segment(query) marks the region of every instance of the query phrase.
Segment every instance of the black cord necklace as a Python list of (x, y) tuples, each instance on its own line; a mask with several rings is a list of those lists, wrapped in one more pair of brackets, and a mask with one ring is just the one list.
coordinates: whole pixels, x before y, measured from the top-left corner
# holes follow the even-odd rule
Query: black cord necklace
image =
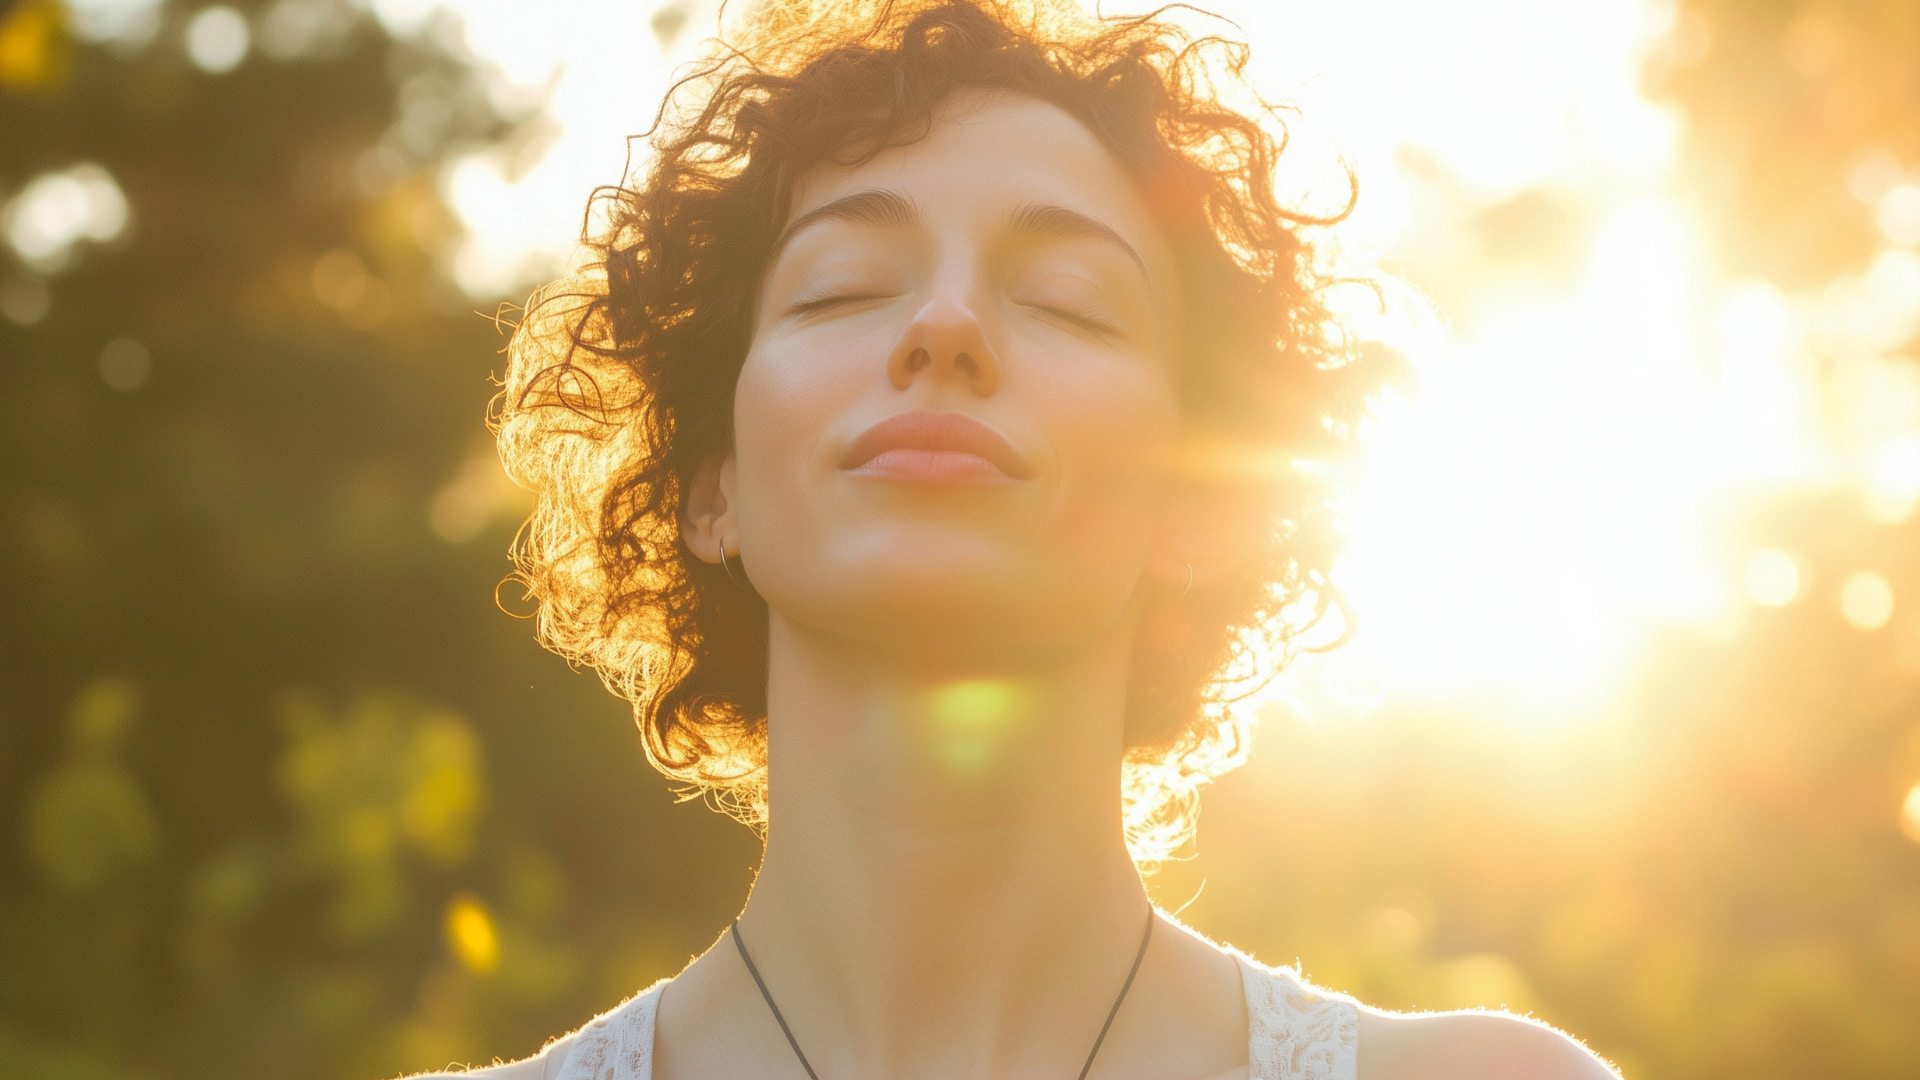
[[(748, 952), (739, 932), (737, 918), (731, 926), (731, 936), (742, 959), (789, 1044), (810, 1080), (819, 1080)], [(1111, 1026), (1135, 979), (1150, 941), (1156, 914), (1150, 905), (1145, 929), (1132, 966), (1107, 1016), (1079, 1074), (1078, 1080), (1085, 1080)]]

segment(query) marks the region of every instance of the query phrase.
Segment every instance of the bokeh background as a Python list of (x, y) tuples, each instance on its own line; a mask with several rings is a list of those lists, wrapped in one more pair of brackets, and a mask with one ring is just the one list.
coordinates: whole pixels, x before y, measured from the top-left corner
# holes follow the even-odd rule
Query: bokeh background
[[(525, 1052), (678, 966), (713, 940), (745, 892), (758, 849), (744, 829), (672, 794), (646, 767), (623, 704), (537, 647), (503, 580), (506, 546), (528, 503), (502, 477), (482, 423), (505, 337), (493, 316), (568, 261), (590, 188), (617, 179), (671, 72), (715, 26), (712, 6), (693, 0), (270, 0), (0, 0), (0, 1078), (26, 1080), (239, 1077), (360, 1080)], [(1908, 0), (1250, 0), (1217, 5), (1253, 43), (1261, 89), (1300, 106), (1289, 180), (1306, 200), (1341, 196), (1340, 160), (1359, 170), (1361, 209), (1337, 235), (1429, 298), (1397, 312), (1421, 378), (1372, 431), (1341, 578), (1361, 616), (1353, 644), (1297, 666), (1261, 700), (1253, 760), (1209, 792), (1197, 849), (1153, 879), (1156, 896), (1200, 929), (1387, 1007), (1509, 1006), (1574, 1030), (1636, 1077), (1920, 1077), (1920, 5)]]

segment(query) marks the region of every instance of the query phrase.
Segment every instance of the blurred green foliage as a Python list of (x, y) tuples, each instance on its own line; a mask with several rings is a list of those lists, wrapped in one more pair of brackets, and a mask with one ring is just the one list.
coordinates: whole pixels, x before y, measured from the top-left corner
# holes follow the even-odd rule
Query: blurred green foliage
[(252, 55), (225, 75), (196, 70), (180, 44), (193, 7), (165, 4), (146, 44), (82, 42), (62, 4), (24, 0), (0, 8), (0, 202), (44, 175), (95, 162), (125, 192), (126, 226), (111, 240), (76, 242), (64, 265), (35, 267), (0, 251), (0, 671), (0, 1078), (368, 1077), (525, 1052), (685, 961), (748, 879), (753, 839), (697, 806), (678, 806), (645, 767), (623, 706), (534, 644), (528, 626), (495, 607), (509, 537), (526, 507), (499, 477), (482, 421), (504, 337), (437, 269), (455, 229), (435, 190), (440, 161), (511, 132), (476, 76), (426, 39), (396, 42), (351, 3), (308, 3), (335, 21), (299, 56)]
[[(482, 415), (503, 337), (439, 272), (455, 230), (434, 185), (442, 160), (511, 131), (471, 71), (425, 41), (393, 41), (347, 3), (310, 50), (212, 75), (190, 66), (178, 43), (189, 9), (164, 4), (155, 37), (141, 48), (79, 42), (60, 3), (0, 3), (0, 195), (83, 161), (101, 165), (126, 194), (127, 226), (52, 269), (0, 257), (0, 1077), (218, 1077), (363, 1079), (526, 1052), (665, 973), (713, 939), (741, 898), (756, 852), (750, 835), (698, 806), (677, 805), (645, 767), (622, 705), (540, 649), (493, 601), (522, 504), (491, 486)], [(1896, 808), (1920, 775), (1920, 622), (1863, 635), (1817, 604), (1755, 614), (1731, 635), (1674, 634), (1659, 642), (1602, 720), (1558, 729), (1503, 725), (1499, 709), (1385, 713), (1358, 724), (1269, 716), (1252, 763), (1209, 793), (1200, 855), (1155, 879), (1156, 896), (1204, 930), (1388, 1007), (1513, 1006), (1570, 1028), (1641, 1077), (1920, 1076), (1920, 848), (1900, 834)], [(1859, 267), (1876, 246), (1874, 208), (1848, 188), (1876, 150), (1920, 160), (1911, 4), (1690, 1), (1648, 80), (1688, 117), (1687, 170), (1727, 266), (1795, 286)], [(1755, 510), (1739, 541), (1805, 552), (1818, 589), (1870, 560), (1905, 598), (1920, 595), (1920, 525), (1876, 526), (1834, 493), (1806, 493)], [(1543, 193), (1491, 219), (1487, 260), (1554, 258), (1552, 196)], [(400, 137), (402, 98), (443, 104), (440, 122)], [(453, 526), (433, 507), (451, 489), (465, 493)]]

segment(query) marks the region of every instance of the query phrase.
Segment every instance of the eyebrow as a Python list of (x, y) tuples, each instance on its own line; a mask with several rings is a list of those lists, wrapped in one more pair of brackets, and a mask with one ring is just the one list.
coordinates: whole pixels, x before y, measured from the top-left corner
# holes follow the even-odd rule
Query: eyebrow
[[(922, 219), (918, 210), (908, 198), (887, 189), (865, 189), (833, 200), (798, 217), (785, 228), (772, 249), (778, 254), (798, 233), (811, 226), (832, 221), (896, 227), (918, 226)], [(1079, 212), (1053, 204), (1027, 203), (1012, 211), (1006, 222), (1012, 231), (1038, 237), (1058, 239), (1096, 239), (1116, 245), (1135, 263), (1144, 278), (1151, 280), (1144, 261), (1135, 248), (1110, 226)]]
[(1029, 203), (1015, 210), (1008, 220), (1009, 227), (1014, 231), (1040, 237), (1059, 239), (1096, 239), (1116, 245), (1135, 263), (1144, 278), (1151, 279), (1143, 259), (1132, 245), (1111, 227), (1091, 217), (1058, 205)]
[(922, 218), (911, 201), (897, 193), (883, 189), (865, 189), (831, 201), (802, 215), (787, 226), (772, 249), (777, 255), (795, 235), (810, 226), (830, 221), (842, 221), (859, 224), (905, 227), (918, 224)]

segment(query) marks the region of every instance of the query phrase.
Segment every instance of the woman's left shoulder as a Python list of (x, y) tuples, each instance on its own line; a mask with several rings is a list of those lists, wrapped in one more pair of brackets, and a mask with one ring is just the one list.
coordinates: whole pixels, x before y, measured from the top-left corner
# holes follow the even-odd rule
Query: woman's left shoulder
[(1618, 1080), (1618, 1073), (1575, 1039), (1539, 1021), (1502, 1012), (1474, 1011), (1402, 1015), (1361, 1007), (1357, 1059), (1359, 1080)]

